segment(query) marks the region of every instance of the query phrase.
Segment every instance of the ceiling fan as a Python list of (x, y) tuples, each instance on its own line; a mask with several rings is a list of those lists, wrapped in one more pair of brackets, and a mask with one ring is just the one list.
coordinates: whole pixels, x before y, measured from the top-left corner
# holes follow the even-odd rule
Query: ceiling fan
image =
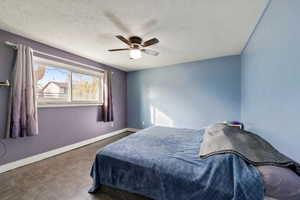
[(129, 46), (129, 48), (115, 49), (110, 49), (107, 51), (120, 51), (129, 50), (130, 52), (130, 59), (137, 59), (141, 58), (142, 54), (142, 52), (146, 54), (154, 56), (158, 56), (159, 54), (159, 52), (153, 50), (147, 49), (144, 48), (158, 43), (160, 41), (156, 38), (153, 38), (144, 42), (143, 42), (142, 38), (141, 38), (137, 36), (132, 36), (127, 39), (120, 35), (115, 36), (120, 40), (125, 43)]

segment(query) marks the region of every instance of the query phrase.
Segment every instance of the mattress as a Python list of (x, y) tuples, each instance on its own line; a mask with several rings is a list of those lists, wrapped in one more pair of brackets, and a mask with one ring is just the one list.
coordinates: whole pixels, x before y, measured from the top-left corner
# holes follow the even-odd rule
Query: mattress
[(203, 159), (198, 156), (204, 130), (179, 129), (163, 127), (152, 127), (131, 135), (107, 146), (97, 152), (91, 173), (94, 182), (89, 192), (94, 192), (102, 187), (100, 185), (105, 185), (148, 197), (152, 199), (171, 200), (207, 199), (224, 200), (264, 200), (263, 185), (260, 174), (256, 168), (247, 164), (237, 156), (230, 154), (218, 155)]

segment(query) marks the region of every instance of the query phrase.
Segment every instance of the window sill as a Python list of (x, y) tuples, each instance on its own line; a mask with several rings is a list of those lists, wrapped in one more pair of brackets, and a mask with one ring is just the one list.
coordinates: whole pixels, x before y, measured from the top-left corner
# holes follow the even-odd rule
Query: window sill
[(58, 105), (54, 104), (41, 104), (37, 106), (39, 107), (37, 108), (56, 108), (71, 107), (85, 107), (96, 106), (100, 106), (104, 104), (56, 104)]

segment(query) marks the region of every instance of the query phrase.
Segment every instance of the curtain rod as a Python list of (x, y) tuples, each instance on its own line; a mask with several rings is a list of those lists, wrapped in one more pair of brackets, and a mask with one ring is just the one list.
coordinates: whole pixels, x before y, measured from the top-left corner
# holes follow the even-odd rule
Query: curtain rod
[[(61, 60), (72, 63), (78, 65), (84, 66), (88, 68), (100, 71), (104, 71), (103, 72), (106, 70), (89, 65), (85, 64), (75, 61), (65, 58), (64, 58), (50, 54), (42, 52), (37, 50), (33, 50), (33, 52), (41, 55), (47, 56)], [(16, 49), (17, 48), (17, 44), (9, 41), (5, 41), (5, 44), (12, 47)]]

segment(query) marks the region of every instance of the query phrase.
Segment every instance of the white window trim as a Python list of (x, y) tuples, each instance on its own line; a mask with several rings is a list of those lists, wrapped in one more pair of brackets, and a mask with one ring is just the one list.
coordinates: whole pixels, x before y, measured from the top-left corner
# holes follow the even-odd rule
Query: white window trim
[[(37, 63), (36, 62), (40, 64), (49, 65), (56, 67), (62, 68), (70, 71), (74, 73), (78, 73), (86, 75), (94, 76), (101, 77), (99, 76), (104, 76), (104, 71), (95, 67), (90, 66), (92, 67), (86, 68), (88, 67), (82, 67), (79, 65), (72, 64), (67, 64), (60, 62), (52, 60), (34, 56), (34, 63)], [(49, 102), (38, 102), (37, 108), (44, 108), (65, 107), (73, 107), (94, 106), (98, 106), (103, 105), (103, 100), (99, 99), (99, 103), (98, 101), (79, 101), (61, 102), (57, 101)], [(102, 81), (102, 87), (99, 88), (102, 99), (103, 97), (104, 84)], [(103, 82), (103, 79), (99, 79), (102, 80)]]
[(67, 104), (38, 104), (38, 108), (56, 108), (71, 107), (88, 107), (97, 106), (101, 106), (104, 104), (97, 103), (99, 104), (95, 103), (96, 104), (88, 103), (84, 103), (78, 104), (71, 103)]
[(76, 72), (89, 75), (100, 76), (105, 73), (104, 72), (104, 71), (100, 69), (96, 69), (96, 67), (91, 68), (83, 67), (79, 66), (81, 65), (77, 65), (70, 63), (72, 64), (67, 64), (65, 63), (52, 60), (38, 57), (34, 57), (34, 62), (39, 62), (37, 63), (48, 65), (53, 65), (55, 68), (55, 66), (69, 70), (70, 70), (76, 73)]

